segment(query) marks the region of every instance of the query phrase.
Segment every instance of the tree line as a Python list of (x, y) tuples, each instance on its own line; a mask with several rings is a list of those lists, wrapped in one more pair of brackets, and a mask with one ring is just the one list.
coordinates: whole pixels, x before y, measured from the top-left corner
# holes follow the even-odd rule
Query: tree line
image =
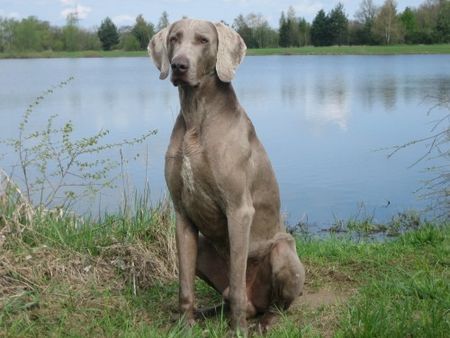
[(305, 18), (298, 17), (293, 7), (281, 13), (278, 30), (271, 28), (265, 18), (261, 15), (252, 13), (245, 16), (240, 15), (234, 21), (232, 26), (240, 33), (249, 48), (282, 47), (299, 47), (309, 45), (318, 46), (341, 45), (365, 45), (418, 44), (450, 43), (450, 0), (426, 0), (417, 8), (406, 7), (402, 12), (398, 12), (395, 0), (385, 0), (381, 6), (376, 6), (373, 0), (362, 0), (353, 20), (348, 18), (342, 3), (338, 3), (330, 12), (326, 13), (323, 9), (319, 10), (311, 23), (307, 22)]
[[(338, 3), (328, 14), (323, 9), (318, 12), (310, 24), (305, 18), (298, 17), (293, 7), (289, 7), (286, 12), (281, 13), (278, 29), (272, 28), (265, 17), (260, 14), (251, 13), (247, 15), (240, 15), (233, 21), (232, 26), (243, 38), (249, 48), (288, 47), (342, 45), (386, 45), (403, 43), (416, 44), (450, 43), (450, 0), (426, 0), (416, 8), (407, 7), (399, 13), (395, 0), (385, 0), (381, 6), (375, 5), (373, 0), (362, 0), (353, 19), (349, 19), (342, 3)], [(169, 25), (168, 12), (163, 12), (157, 24), (146, 21), (142, 15), (137, 16), (134, 25), (117, 27), (109, 17), (103, 20), (98, 28), (88, 29), (80, 27), (78, 17), (74, 14), (69, 15), (63, 27), (52, 26), (49, 22), (40, 20), (33, 16), (19, 20), (0, 17), (0, 52), (23, 51), (67, 51), (120, 49), (129, 51), (146, 49), (148, 42), (155, 32)]]
[(70, 14), (66, 19), (66, 24), (62, 27), (52, 26), (49, 22), (40, 20), (33, 16), (19, 20), (11, 18), (4, 18), (0, 17), (0, 52), (48, 51), (67, 51), (102, 50), (120, 49), (130, 51), (146, 49), (150, 38), (159, 30), (169, 25), (169, 21), (167, 12), (163, 12), (156, 26), (150, 22), (147, 22), (142, 15), (137, 15), (134, 25), (130, 26), (123, 26), (118, 28), (109, 17), (105, 18), (101, 23), (99, 27), (94, 29), (88, 29), (80, 27), (78, 18), (76, 14)]

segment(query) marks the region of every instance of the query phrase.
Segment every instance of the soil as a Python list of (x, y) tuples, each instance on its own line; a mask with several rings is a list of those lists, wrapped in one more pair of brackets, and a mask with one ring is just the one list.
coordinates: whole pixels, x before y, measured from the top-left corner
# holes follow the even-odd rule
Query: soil
[(295, 301), (295, 306), (307, 306), (311, 308), (318, 308), (322, 306), (326, 306), (341, 303), (348, 298), (348, 294), (344, 292), (335, 290), (331, 290), (327, 288), (323, 288), (318, 290), (304, 290), (304, 294)]

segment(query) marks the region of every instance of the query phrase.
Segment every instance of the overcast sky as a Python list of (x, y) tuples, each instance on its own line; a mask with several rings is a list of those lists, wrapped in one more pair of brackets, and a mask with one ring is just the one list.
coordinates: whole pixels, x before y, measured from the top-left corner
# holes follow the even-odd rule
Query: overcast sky
[[(103, 19), (108, 16), (119, 26), (132, 24), (138, 14), (142, 14), (146, 20), (156, 24), (162, 12), (167, 11), (171, 22), (179, 19), (183, 16), (205, 19), (212, 21), (218, 21), (223, 20), (230, 24), (240, 14), (256, 13), (264, 15), (271, 26), (277, 28), (281, 11), (286, 11), (289, 6), (293, 6), (298, 16), (305, 17), (310, 23), (319, 10), (323, 9), (327, 12), (336, 6), (339, 0), (212, 0), (88, 0), (0, 0), (0, 16), (5, 17), (21, 18), (33, 15), (42, 20), (46, 20), (55, 25), (64, 25), (67, 14), (77, 10), (80, 20), (80, 24), (85, 27), (98, 26)], [(362, 0), (341, 0), (348, 17), (352, 19)], [(406, 6), (417, 7), (425, 0), (397, 0), (397, 9), (401, 12)], [(374, 0), (376, 5), (381, 5), (384, 0)]]

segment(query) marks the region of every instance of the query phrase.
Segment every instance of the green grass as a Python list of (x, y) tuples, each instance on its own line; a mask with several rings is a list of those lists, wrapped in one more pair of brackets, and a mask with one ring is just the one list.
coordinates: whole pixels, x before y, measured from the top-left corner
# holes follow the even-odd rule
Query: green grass
[[(341, 46), (315, 47), (311, 46), (291, 48), (272, 48), (248, 49), (247, 55), (391, 55), (414, 54), (450, 54), (450, 44), (437, 44), (433, 45), (404, 45), (382, 46)], [(90, 51), (62, 52), (45, 51), (41, 52), (26, 51), (22, 52), (6, 52), (0, 53), (0, 58), (79, 58), (83, 57), (87, 58), (92, 57), (148, 57), (147, 51), (132, 51), (114, 50), (112, 51)]]
[[(312, 270), (316, 288), (322, 287), (324, 276), (330, 275), (334, 278), (355, 286), (356, 290), (339, 312), (334, 336), (352, 337), (445, 337), (450, 327), (450, 229), (448, 225), (440, 228), (428, 224), (415, 231), (409, 232), (392, 241), (372, 243), (363, 242), (359, 243), (337, 238), (318, 241), (298, 242), (299, 255)], [(324, 270), (329, 272), (324, 274)]]
[(248, 50), (247, 55), (391, 55), (414, 54), (450, 54), (450, 44), (437, 44), (435, 45), (404, 45), (382, 46), (340, 46), (318, 47), (309, 46), (296, 48), (274, 48), (252, 49)]
[[(22, 205), (11, 206), (11, 200), (0, 202), (0, 336), (13, 337), (107, 337), (225, 337), (228, 333), (228, 315), (201, 320), (193, 328), (186, 328), (177, 319), (178, 286), (176, 275), (173, 217), (171, 210), (164, 204), (151, 208), (143, 203), (132, 212), (105, 215), (100, 222), (57, 213), (29, 211)], [(306, 236), (297, 238), (297, 250), (308, 272), (304, 295), (281, 318), (277, 325), (268, 333), (267, 337), (445, 337), (450, 331), (450, 225), (434, 225), (422, 223), (416, 229), (384, 242), (376, 242), (369, 239), (350, 240), (350, 234), (340, 237), (332, 236), (322, 239)], [(197, 302), (200, 307), (220, 303), (220, 297), (202, 282), (197, 281)], [(253, 319), (251, 332), (258, 337)]]
[(141, 57), (148, 56), (148, 53), (145, 51), (131, 51), (115, 50), (111, 51), (95, 50), (90, 51), (75, 51), (71, 52), (67, 51), (44, 51), (40, 52), (34, 51), (22, 51), (6, 52), (0, 53), (0, 59), (31, 58), (89, 58), (112, 57)]

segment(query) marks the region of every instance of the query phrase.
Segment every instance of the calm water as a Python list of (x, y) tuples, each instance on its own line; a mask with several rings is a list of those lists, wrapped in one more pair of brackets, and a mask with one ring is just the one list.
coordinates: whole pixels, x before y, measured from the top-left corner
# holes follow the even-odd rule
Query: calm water
[[(390, 159), (386, 159), (387, 151), (374, 151), (380, 148), (401, 144), (410, 140), (429, 135), (433, 120), (439, 114), (427, 116), (427, 111), (433, 103), (424, 99), (450, 90), (450, 56), (281, 56), (247, 57), (239, 69), (234, 84), (238, 97), (255, 125), (258, 134), (270, 156), (280, 185), (283, 211), (292, 225), (300, 219), (315, 223), (322, 227), (330, 225), (334, 219), (352, 217), (361, 212), (383, 221), (400, 211), (425, 206), (413, 193), (427, 176), (422, 172), (429, 162), (407, 169), (424, 151), (424, 146), (411, 148)], [(139, 135), (150, 129), (158, 129), (158, 134), (148, 141), (149, 162), (147, 172), (154, 200), (160, 198), (166, 191), (163, 175), (163, 160), (171, 129), (179, 108), (177, 89), (167, 81), (160, 81), (156, 70), (148, 58), (114, 58), (106, 59), (0, 60), (0, 136), (4, 138), (16, 136), (19, 119), (29, 103), (45, 89), (71, 76), (76, 77), (73, 82), (45, 100), (35, 111), (34, 125), (44, 125), (49, 115), (58, 113), (61, 121), (72, 120), (80, 135), (90, 135), (102, 128), (112, 131), (107, 141), (112, 142)], [(146, 172), (145, 155), (128, 164), (129, 180), (138, 187), (144, 186)], [(121, 202), (120, 192), (103, 192), (102, 205), (112, 209)], [(131, 159), (136, 152), (144, 152), (147, 146), (139, 146), (125, 154)], [(7, 168), (11, 163), (11, 154), (6, 154), (0, 165)], [(0, 153), (6, 153), (5, 147), (0, 145)]]

